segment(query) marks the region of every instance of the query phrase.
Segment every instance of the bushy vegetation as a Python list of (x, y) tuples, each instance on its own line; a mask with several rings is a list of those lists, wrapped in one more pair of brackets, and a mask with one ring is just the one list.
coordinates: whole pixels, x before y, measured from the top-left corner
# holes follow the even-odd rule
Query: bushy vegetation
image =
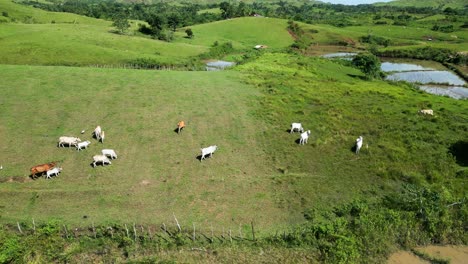
[(391, 49), (379, 51), (378, 55), (387, 57), (402, 58), (410, 58), (426, 60), (431, 60), (443, 63), (452, 63), (462, 65), (466, 65), (468, 61), (468, 55), (448, 49), (444, 48), (422, 47), (423, 48), (403, 49)]

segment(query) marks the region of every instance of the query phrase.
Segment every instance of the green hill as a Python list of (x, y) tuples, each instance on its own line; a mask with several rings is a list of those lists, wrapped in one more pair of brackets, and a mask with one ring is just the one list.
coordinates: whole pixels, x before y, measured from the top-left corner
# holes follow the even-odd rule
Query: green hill
[[(44, 24), (55, 23), (82, 24), (99, 25), (105, 24), (110, 25), (110, 23), (103, 20), (91, 18), (74, 14), (68, 13), (54, 12), (50, 12), (16, 3), (11, 0), (0, 0), (0, 18), (3, 16), (6, 21), (31, 24), (36, 23)], [(5, 17), (4, 15), (8, 15)]]
[[(216, 40), (220, 43), (225, 42), (232, 42), (235, 48), (252, 48), (257, 44), (266, 45), (271, 48), (282, 48), (287, 47), (292, 44), (293, 39), (286, 30), (288, 21), (281, 19), (258, 17), (244, 17), (192, 26), (191, 27), (195, 37), (191, 39), (180, 38), (178, 41), (191, 44), (205, 46), (211, 46)], [(179, 36), (185, 35), (183, 28), (179, 31)]]
[(395, 0), (390, 2), (384, 3), (378, 3), (375, 5), (388, 5), (397, 6), (418, 7), (428, 7), (449, 8), (447, 7), (453, 8), (457, 8), (461, 9), (465, 7), (466, 3), (466, 1), (462, 0), (426, 0), (422, 1), (416, 0)]

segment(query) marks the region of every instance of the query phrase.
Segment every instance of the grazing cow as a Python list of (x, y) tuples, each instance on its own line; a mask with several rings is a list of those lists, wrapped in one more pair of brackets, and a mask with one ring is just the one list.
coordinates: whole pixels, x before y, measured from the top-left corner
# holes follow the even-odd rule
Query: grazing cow
[(185, 122), (183, 121), (179, 121), (177, 125), (178, 130), (178, 134), (180, 133), (183, 128), (185, 128)]
[(363, 138), (361, 135), (360, 137), (356, 139), (356, 152), (354, 153), (358, 154), (362, 146), (363, 142)]
[(297, 129), (298, 131), (302, 133), (303, 131), (304, 133), (304, 130), (301, 123), (292, 123), (291, 126), (290, 133), (291, 133), (295, 132), (293, 131)]
[(105, 138), (105, 133), (103, 130), (100, 135), (100, 140), (102, 144)]
[(77, 145), (81, 140), (80, 138), (74, 137), (63, 136), (59, 138), (58, 146), (63, 148), (66, 143), (68, 146), (72, 146), (72, 145), (76, 147)]
[(218, 147), (216, 145), (212, 145), (214, 146), (211, 146), (204, 148), (201, 149), (202, 154), (201, 155), (200, 161), (206, 158), (204, 157), (209, 154), (211, 158), (212, 156), (212, 154), (216, 151)]
[(433, 116), (433, 110), (431, 109), (421, 109), (423, 110), (419, 110), (419, 113), (426, 115), (430, 115)]
[(37, 174), (41, 174), (48, 171), (56, 166), (56, 162), (53, 162), (49, 163), (38, 165), (35, 166), (30, 169), (31, 173), (31, 177), (34, 179), (36, 175)]
[(308, 130), (302, 133), (301, 134), (300, 140), (299, 143), (301, 145), (305, 145), (303, 144), (307, 143), (309, 136), (311, 132), (312, 131)]
[(117, 159), (117, 155), (113, 149), (102, 149), (102, 151), (101, 151), (103, 155), (110, 157), (112, 159)]
[(92, 135), (99, 141), (101, 137), (101, 131), (102, 131), (100, 126), (98, 125), (93, 132)]
[(76, 147), (78, 151), (79, 151), (84, 148), (87, 149), (87, 146), (90, 145), (91, 142), (89, 141), (82, 141), (84, 142), (79, 142)]
[(107, 162), (107, 164), (111, 164), (111, 162), (107, 156), (103, 155), (96, 155), (94, 156), (93, 157), (93, 167), (96, 167), (96, 163), (102, 163), (103, 167)]
[(61, 166), (60, 168), (54, 167), (56, 168), (51, 169), (46, 172), (46, 179), (49, 179), (53, 176), (58, 176), (59, 174), (62, 170)]

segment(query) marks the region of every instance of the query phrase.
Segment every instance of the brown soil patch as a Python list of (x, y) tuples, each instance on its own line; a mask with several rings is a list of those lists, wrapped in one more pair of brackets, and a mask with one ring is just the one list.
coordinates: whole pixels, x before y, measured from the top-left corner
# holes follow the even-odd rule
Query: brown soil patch
[[(449, 260), (451, 264), (463, 264), (468, 263), (468, 246), (434, 246), (430, 246), (415, 248), (416, 251), (431, 256), (432, 258), (439, 259)], [(389, 256), (391, 257), (387, 260), (387, 264), (404, 264), (408, 263), (415, 264), (430, 264), (430, 262), (423, 259), (408, 251), (399, 251)]]
[(387, 264), (405, 264), (409, 263), (416, 264), (429, 264), (431, 263), (420, 258), (411, 252), (407, 251), (399, 251), (391, 255), (387, 262)]
[(416, 248), (417, 251), (425, 253), (438, 259), (445, 259), (450, 260), (450, 264), (463, 264), (468, 263), (468, 246), (428, 246), (421, 248)]
[(10, 183), (14, 182), (18, 182), (22, 183), (32, 181), (29, 177), (19, 176), (11, 176), (13, 177), (8, 177), (0, 178), (0, 183), (6, 183), (6, 182)]

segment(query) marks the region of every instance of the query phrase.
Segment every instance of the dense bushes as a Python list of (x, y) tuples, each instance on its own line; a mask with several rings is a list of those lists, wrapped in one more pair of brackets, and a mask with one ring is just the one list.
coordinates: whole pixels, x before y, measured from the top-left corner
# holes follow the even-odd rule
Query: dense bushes
[(431, 60), (443, 63), (445, 62), (449, 63), (460, 64), (466, 63), (468, 60), (468, 56), (448, 49), (429, 47), (422, 47), (424, 48), (408, 49), (397, 49), (381, 51), (377, 52), (379, 56), (387, 57), (402, 58), (410, 58), (426, 60)]
[(368, 34), (370, 35), (360, 37), (359, 40), (364, 43), (381, 45), (382, 46), (386, 47), (390, 45), (391, 43), (390, 39)]

